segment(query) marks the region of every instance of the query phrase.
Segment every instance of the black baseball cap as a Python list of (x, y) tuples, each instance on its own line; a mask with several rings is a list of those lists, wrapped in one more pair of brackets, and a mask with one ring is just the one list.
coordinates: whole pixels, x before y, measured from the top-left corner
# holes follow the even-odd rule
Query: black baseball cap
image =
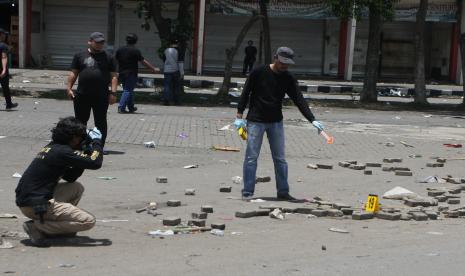
[(9, 34), (5, 29), (1, 28), (0, 29), (0, 33)]
[(104, 35), (102, 33), (98, 32), (94, 32), (90, 34), (89, 40), (91, 40), (97, 42), (104, 42), (105, 40)]
[(277, 58), (281, 63), (286, 64), (295, 64), (294, 59), (293, 61), (294, 55), (294, 51), (291, 49), (287, 47), (279, 47), (277, 50), (276, 54)]

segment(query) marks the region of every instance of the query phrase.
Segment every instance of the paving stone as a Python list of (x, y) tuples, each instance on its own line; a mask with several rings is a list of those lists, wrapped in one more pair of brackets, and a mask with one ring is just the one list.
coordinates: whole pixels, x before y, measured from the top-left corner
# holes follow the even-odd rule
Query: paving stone
[(462, 192), (462, 188), (460, 187), (458, 188), (452, 188), (448, 189), (448, 193), (452, 195), (460, 194)]
[(323, 217), (327, 215), (328, 214), (328, 210), (319, 209), (315, 209), (311, 211), (311, 214), (316, 216), (319, 217)]
[(256, 183), (262, 183), (269, 182), (271, 181), (271, 177), (269, 176), (257, 176), (256, 179)]
[(365, 170), (364, 173), (364, 175), (372, 175), (373, 174), (372, 170)]
[(416, 198), (412, 199), (408, 199), (404, 200), (404, 204), (411, 207), (424, 206), (422, 207), (437, 206), (438, 202), (438, 200), (434, 198)]
[(333, 165), (321, 164), (317, 164), (318, 169), (333, 169)]
[(382, 164), (380, 163), (374, 163), (368, 162), (364, 164), (367, 166), (365, 167), (382, 167)]
[(204, 220), (196, 219), (192, 219), (194, 220), (189, 220), (188, 223), (189, 227), (190, 226), (205, 227), (206, 225), (206, 221)]
[(424, 221), (428, 220), (428, 215), (423, 212), (413, 212), (409, 214), (411, 215), (413, 220), (420, 221)]
[(163, 219), (163, 225), (168, 226), (176, 226), (180, 224), (181, 222), (181, 218), (177, 217), (168, 217)]
[(270, 210), (264, 209), (260, 209), (255, 211), (255, 216), (269, 216)]
[(311, 214), (311, 212), (316, 208), (303, 207), (299, 207), (301, 208), (296, 208), (295, 213), (304, 214)]
[(411, 176), (414, 174), (410, 171), (395, 171), (395, 175), (400, 176)]
[(435, 196), (434, 198), (438, 200), (438, 202), (446, 202), (448, 198), (448, 197), (444, 195), (439, 195), (441, 196)]
[(209, 205), (203, 205), (205, 206), (201, 206), (201, 212), (209, 213), (213, 213), (213, 207)]
[(446, 218), (458, 218), (459, 216), (459, 212), (457, 211), (446, 211), (448, 212), (444, 212)]
[(163, 176), (158, 176), (160, 177), (156, 177), (156, 182), (159, 183), (166, 183), (168, 182), (168, 178)]
[(427, 195), (431, 197), (436, 197), (437, 199), (437, 196), (440, 196), (445, 194), (445, 191), (437, 190), (429, 190), (427, 194)]
[(428, 217), (429, 219), (433, 220), (437, 220), (438, 217), (438, 213), (434, 211), (425, 211), (425, 213)]
[(344, 215), (352, 215), (352, 214), (354, 211), (354, 209), (350, 208), (341, 208), (340, 210), (342, 211)]
[(363, 164), (353, 164), (349, 166), (350, 169), (357, 170), (363, 170), (367, 167)]
[(446, 181), (453, 184), (461, 184), (462, 182), (462, 178), (447, 178)]
[(329, 209), (327, 215), (327, 216), (332, 217), (341, 217), (345, 214), (340, 210), (336, 209)]
[(344, 203), (335, 203), (331, 206), (336, 209), (337, 209), (341, 210), (339, 209), (345, 208), (349, 208), (353, 207), (349, 205)]
[(447, 199), (453, 198), (454, 199), (460, 199), (461, 197), (460, 195), (452, 194), (450, 192), (444, 195), (448, 198)]
[(172, 207), (176, 207), (181, 206), (181, 201), (179, 200), (168, 200), (167, 202), (167, 206)]
[(411, 170), (407, 167), (393, 167), (392, 169), (395, 171), (409, 171)]
[(455, 204), (460, 204), (460, 199), (454, 198), (449, 198), (447, 201), (448, 204), (457, 205)]
[(397, 213), (401, 211), (400, 209), (394, 208), (382, 208), (381, 212), (382, 210), (382, 212), (391, 213)]
[(393, 171), (394, 170), (393, 167), (382, 167), (382, 171)]
[(185, 191), (185, 195), (191, 195), (191, 196), (195, 195), (195, 189), (186, 189)]
[(399, 220), (401, 217), (401, 213), (394, 213), (384, 212), (383, 211), (376, 213), (375, 216), (380, 219), (389, 220)]
[(459, 216), (462, 216), (460, 217), (465, 216), (465, 209), (457, 209), (459, 210), (454, 210), (458, 212)]
[(223, 193), (230, 193), (232, 191), (232, 187), (230, 186), (224, 186), (220, 187), (219, 191)]
[(402, 212), (400, 219), (400, 220), (407, 221), (411, 220), (413, 218), (411, 214), (403, 213)]
[(352, 164), (344, 161), (341, 161), (337, 164), (342, 167), (346, 167), (346, 168), (350, 166)]
[(436, 162), (441, 163), (446, 163), (447, 159), (445, 158), (438, 158), (437, 157)]
[(225, 230), (226, 226), (224, 223), (212, 223), (211, 226), (212, 230), (213, 229)]
[(428, 167), (444, 167), (444, 163), (430, 163), (432, 162), (428, 163), (425, 165)]
[(350, 164), (356, 164), (359, 162), (356, 160), (346, 160), (342, 162), (346, 162)]
[(447, 206), (438, 206), (438, 211), (441, 212), (448, 211), (449, 209), (449, 207)]
[(207, 219), (208, 214), (204, 212), (199, 212), (201, 213), (192, 213), (191, 215), (192, 219)]
[(283, 213), (296, 213), (297, 209), (298, 208), (288, 207), (283, 207), (282, 210)]
[(307, 168), (312, 169), (318, 169), (317, 165), (311, 164), (307, 164)]
[(235, 213), (235, 217), (242, 218), (250, 218), (255, 216), (255, 211), (238, 211)]
[(355, 220), (364, 220), (371, 219), (375, 216), (374, 215), (373, 213), (369, 213), (362, 211), (352, 212), (352, 219)]
[(402, 158), (384, 158), (383, 161), (385, 163), (401, 163), (403, 161)]

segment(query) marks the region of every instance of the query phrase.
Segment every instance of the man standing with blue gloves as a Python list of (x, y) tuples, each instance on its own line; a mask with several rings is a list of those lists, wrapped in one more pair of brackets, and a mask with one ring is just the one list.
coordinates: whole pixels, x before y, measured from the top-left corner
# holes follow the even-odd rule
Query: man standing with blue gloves
[[(257, 160), (259, 156), (264, 134), (266, 132), (270, 145), (274, 166), (278, 200), (284, 200), (291, 201), (296, 199), (289, 194), (288, 175), (288, 167), (285, 157), (285, 145), (282, 106), (283, 100), (286, 94), (290, 97), (304, 117), (309, 121), (320, 131), (324, 129), (323, 125), (317, 121), (308, 106), (300, 90), (296, 79), (288, 70), (289, 65), (295, 64), (293, 60), (294, 52), (289, 47), (279, 47), (274, 57), (274, 63), (258, 67), (251, 72), (246, 82), (239, 102), (237, 116), (234, 123), (236, 128), (247, 127), (247, 147), (243, 167), (243, 171), (244, 187), (242, 191), (242, 200), (249, 200), (253, 197), (256, 180)], [(243, 118), (243, 112), (249, 102), (249, 110), (247, 116), (247, 123)]]

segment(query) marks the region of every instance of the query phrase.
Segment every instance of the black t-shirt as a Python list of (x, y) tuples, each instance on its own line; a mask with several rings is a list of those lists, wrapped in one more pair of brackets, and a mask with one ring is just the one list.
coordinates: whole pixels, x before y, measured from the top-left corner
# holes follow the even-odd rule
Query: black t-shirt
[(27, 206), (31, 206), (42, 203), (46, 203), (49, 199), (53, 198), (53, 192), (60, 178), (72, 183), (83, 174), (84, 169), (97, 169), (101, 167), (103, 160), (102, 148), (100, 140), (93, 140), (91, 147), (92, 149), (91, 153), (87, 154), (79, 150), (74, 150), (68, 145), (51, 143), (46, 146), (38, 153), (36, 157), (31, 163), (22, 176), (16, 189), (16, 203), (18, 207)]
[(289, 72), (276, 73), (272, 71), (269, 65), (262, 65), (251, 72), (245, 84), (238, 106), (238, 113), (242, 114), (249, 102), (249, 110), (247, 115), (247, 119), (254, 122), (260, 122), (267, 123), (278, 122), (283, 119), (282, 108), (282, 102), (286, 94), (290, 97), (304, 117), (311, 122), (315, 119), (311, 111), (301, 92), (296, 78)]
[(257, 48), (254, 46), (247, 46), (245, 49), (245, 58), (251, 60), (255, 60), (256, 58), (257, 52)]
[[(2, 42), (0, 42), (0, 71), (4, 70), (3, 69), (3, 65), (1, 61), (1, 57), (3, 53), (7, 54), (7, 56), (9, 52), (9, 48), (8, 45)], [(7, 67), (7, 75), (8, 73), (8, 65)]]
[(111, 72), (116, 72), (116, 63), (111, 55), (104, 51), (96, 53), (92, 53), (87, 50), (76, 54), (73, 59), (71, 66), (71, 70), (78, 70), (79, 74), (78, 87), (77, 93), (80, 94), (87, 95), (106, 94), (111, 81)]
[(143, 61), (144, 59), (139, 49), (135, 48), (134, 46), (126, 45), (127, 46), (120, 47), (117, 51), (115, 55), (116, 60), (118, 61), (119, 73), (122, 74), (136, 74), (137, 76), (138, 70), (138, 62)]

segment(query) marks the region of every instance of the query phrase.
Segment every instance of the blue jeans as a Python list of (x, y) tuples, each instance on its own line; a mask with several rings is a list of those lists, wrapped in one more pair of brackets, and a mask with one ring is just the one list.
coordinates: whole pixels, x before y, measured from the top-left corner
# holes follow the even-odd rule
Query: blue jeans
[(253, 196), (256, 180), (257, 160), (259, 156), (264, 134), (266, 132), (269, 142), (273, 160), (275, 172), (276, 186), (278, 194), (285, 194), (289, 193), (288, 176), (288, 165), (285, 159), (285, 142), (283, 122), (269, 123), (252, 122), (248, 121), (247, 126), (247, 146), (243, 168), (244, 187), (242, 191), (242, 196)]
[(164, 73), (164, 83), (163, 100), (166, 102), (172, 101), (176, 103), (178, 102), (178, 100), (177, 96), (180, 90), (181, 80), (180, 74), (179, 71), (178, 72), (170, 73)]
[(123, 87), (123, 91), (119, 104), (119, 108), (123, 110), (124, 110), (127, 106), (129, 111), (132, 111), (134, 108), (133, 92), (135, 87), (137, 83), (138, 78), (136, 74), (121, 74), (120, 77)]

